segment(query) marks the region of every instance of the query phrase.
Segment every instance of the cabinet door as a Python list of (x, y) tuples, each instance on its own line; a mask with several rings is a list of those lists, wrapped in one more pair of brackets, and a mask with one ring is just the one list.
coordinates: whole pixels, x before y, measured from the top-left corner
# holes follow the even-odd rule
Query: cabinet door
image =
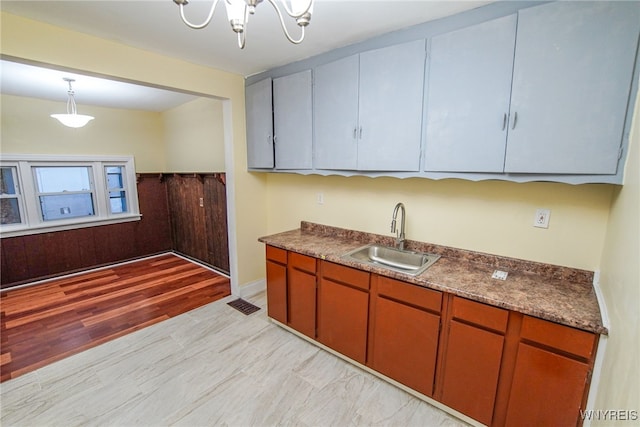
[(531, 173), (608, 174), (616, 173), (640, 24), (640, 4), (636, 2), (554, 2), (519, 11), (512, 94), (511, 119), (506, 155), (505, 172)]
[(312, 165), (312, 88), (311, 71), (308, 70), (273, 80), (273, 92), (275, 163), (276, 169), (310, 169)]
[(502, 357), (504, 338), (500, 335), (453, 320), (450, 325), (447, 350), (444, 361), (442, 398), (443, 403), (487, 425), (491, 424)]
[(429, 63), (426, 118), (425, 167), (426, 171), (477, 172), (503, 172), (507, 133), (507, 117), (509, 108), (517, 16), (515, 14), (431, 38)]
[(287, 273), (288, 293), (288, 325), (300, 332), (310, 337), (315, 339), (316, 333), (316, 277), (315, 273), (316, 259), (311, 257), (292, 252), (289, 252), (289, 261)]
[(337, 61), (319, 66), (314, 70), (313, 111), (315, 145), (314, 160), (314, 167), (320, 169), (353, 170), (357, 168), (357, 149), (358, 95), (359, 56), (355, 55)]
[(580, 410), (588, 377), (589, 368), (587, 364), (520, 342), (518, 349), (515, 370), (507, 412), (506, 425), (521, 426), (541, 426), (545, 425), (564, 426), (574, 426), (579, 424), (580, 418)]
[(325, 278), (321, 278), (319, 290), (318, 305), (318, 341), (346, 356), (360, 363), (364, 364), (366, 360), (367, 330), (368, 318), (368, 302), (369, 296), (367, 292), (344, 285)]
[(273, 127), (272, 94), (272, 79), (268, 78), (245, 87), (247, 131), (247, 160), (248, 168), (274, 168)]
[(270, 260), (266, 260), (266, 267), (267, 293), (267, 312), (268, 316), (284, 324), (287, 324), (287, 269), (285, 265), (282, 265)]
[(375, 324), (373, 334), (373, 342), (372, 367), (377, 371), (419, 392), (429, 396), (433, 394), (433, 389), (439, 332), (440, 317), (419, 309), (383, 298), (377, 298), (375, 308)]
[(358, 153), (357, 166), (358, 170), (397, 171), (418, 171), (420, 167), (420, 153), (422, 129), (422, 113), (424, 80), (425, 40), (411, 42), (366, 52), (360, 55), (359, 125), (358, 132)]

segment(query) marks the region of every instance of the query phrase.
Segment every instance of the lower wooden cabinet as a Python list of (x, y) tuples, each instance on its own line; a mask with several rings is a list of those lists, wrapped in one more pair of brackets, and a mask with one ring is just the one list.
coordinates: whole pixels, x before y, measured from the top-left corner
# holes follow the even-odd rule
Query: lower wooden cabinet
[(287, 280), (288, 290), (288, 320), (287, 324), (296, 330), (312, 338), (316, 337), (316, 259), (311, 257), (299, 254), (291, 251), (288, 258)]
[(452, 297), (451, 318), (448, 324), (448, 335), (444, 352), (442, 373), (443, 379), (440, 400), (445, 404), (487, 425), (491, 425), (501, 366), (505, 333), (508, 319), (508, 311), (456, 297)]
[(321, 343), (345, 356), (484, 424), (494, 426), (574, 426), (580, 423), (580, 410), (585, 408), (591, 373), (595, 357), (598, 335), (412, 284), (267, 245), (267, 280), (268, 316)]
[(525, 316), (523, 322), (510, 392), (505, 424), (509, 426), (539, 426), (543, 425), (566, 426), (573, 426), (581, 424), (580, 411), (585, 405), (596, 343), (596, 335), (580, 330)]
[(371, 312), (370, 351), (368, 365), (375, 370), (429, 397), (433, 393), (440, 328), (440, 310), (443, 293), (410, 285), (396, 280), (374, 275), (372, 279), (377, 289), (377, 296), (372, 296), (373, 304)]
[(266, 246), (266, 270), (267, 292), (267, 312), (268, 316), (282, 323), (287, 324), (287, 251), (270, 246)]
[(369, 273), (329, 262), (321, 261), (320, 278), (318, 293), (318, 333), (317, 338), (319, 342), (360, 363), (365, 364), (366, 360), (369, 305)]

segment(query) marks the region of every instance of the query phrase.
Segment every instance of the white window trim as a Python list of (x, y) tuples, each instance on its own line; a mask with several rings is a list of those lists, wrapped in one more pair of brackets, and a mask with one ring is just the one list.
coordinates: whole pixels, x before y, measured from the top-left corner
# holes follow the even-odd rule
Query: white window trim
[[(11, 237), (56, 231), (67, 230), (139, 220), (141, 216), (139, 209), (134, 158), (130, 156), (82, 156), (1, 154), (0, 161), (4, 167), (17, 167), (19, 192), (22, 199), (21, 208), (22, 224), (14, 224), (0, 225), (0, 238)], [(33, 166), (83, 166), (91, 166), (95, 207), (95, 215), (87, 217), (81, 217), (51, 221), (43, 221), (37, 201), (36, 183), (32, 171)], [(127, 195), (128, 212), (122, 213), (111, 213), (109, 205), (109, 191), (107, 187), (105, 166), (124, 166), (125, 171), (124, 182), (124, 189)]]

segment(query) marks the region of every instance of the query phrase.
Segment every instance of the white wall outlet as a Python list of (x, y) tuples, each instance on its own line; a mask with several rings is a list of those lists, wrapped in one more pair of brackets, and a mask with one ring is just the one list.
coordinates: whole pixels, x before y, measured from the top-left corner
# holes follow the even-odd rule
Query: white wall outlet
[(495, 270), (492, 275), (493, 280), (494, 279), (501, 280), (506, 280), (508, 275), (508, 272), (499, 270)]
[(200, 207), (204, 207), (204, 200), (201, 196), (201, 198), (199, 198), (199, 205)]
[(535, 215), (533, 227), (545, 228), (545, 229), (549, 227), (550, 211), (549, 209), (537, 209)]
[(323, 205), (324, 203), (324, 194), (322, 192), (318, 192), (316, 195), (316, 200), (318, 205)]

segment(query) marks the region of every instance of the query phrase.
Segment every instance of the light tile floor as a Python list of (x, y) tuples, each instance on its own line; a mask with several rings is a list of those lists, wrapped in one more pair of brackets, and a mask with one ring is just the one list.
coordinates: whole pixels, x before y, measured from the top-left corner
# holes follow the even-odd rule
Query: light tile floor
[[(289, 426), (467, 426), (463, 422), (269, 322), (263, 309), (247, 317), (225, 304), (235, 297), (229, 297), (104, 344), (17, 378), (0, 384), (1, 426), (39, 426), (49, 425), (72, 426), (155, 426), (166, 425), (189, 426)], [(249, 300), (264, 308), (266, 299), (262, 294)]]

